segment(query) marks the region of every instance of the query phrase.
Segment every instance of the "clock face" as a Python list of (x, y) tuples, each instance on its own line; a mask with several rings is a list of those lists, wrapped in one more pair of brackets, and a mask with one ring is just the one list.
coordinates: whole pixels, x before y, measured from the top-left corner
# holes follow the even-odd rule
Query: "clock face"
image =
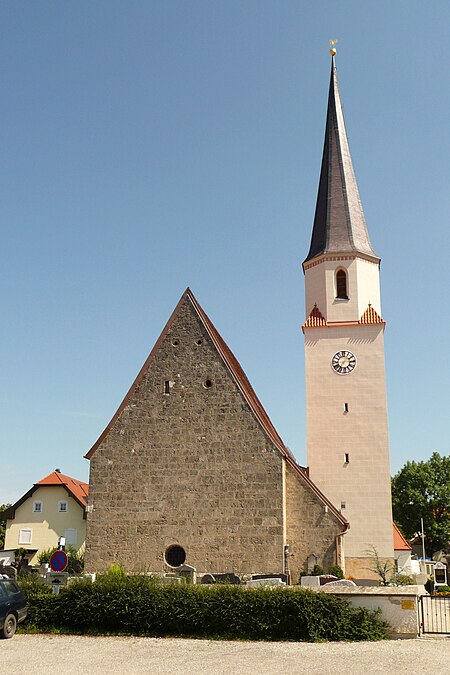
[(345, 375), (353, 371), (356, 366), (356, 358), (354, 354), (349, 351), (344, 350), (338, 352), (332, 357), (331, 364), (332, 367), (335, 372), (340, 375)]

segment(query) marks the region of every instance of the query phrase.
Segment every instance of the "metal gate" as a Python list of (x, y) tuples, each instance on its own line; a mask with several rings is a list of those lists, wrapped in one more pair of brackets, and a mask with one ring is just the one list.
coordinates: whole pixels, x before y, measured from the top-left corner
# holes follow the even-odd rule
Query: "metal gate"
[(422, 633), (443, 634), (450, 634), (450, 596), (420, 596), (421, 612), (421, 623)]

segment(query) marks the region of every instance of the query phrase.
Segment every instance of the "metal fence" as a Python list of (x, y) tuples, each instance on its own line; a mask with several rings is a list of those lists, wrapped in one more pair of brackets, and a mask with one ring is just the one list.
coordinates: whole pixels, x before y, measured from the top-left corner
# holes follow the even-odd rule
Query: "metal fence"
[(421, 610), (421, 625), (423, 633), (444, 634), (450, 634), (450, 596), (446, 597), (432, 596), (421, 596), (420, 600)]

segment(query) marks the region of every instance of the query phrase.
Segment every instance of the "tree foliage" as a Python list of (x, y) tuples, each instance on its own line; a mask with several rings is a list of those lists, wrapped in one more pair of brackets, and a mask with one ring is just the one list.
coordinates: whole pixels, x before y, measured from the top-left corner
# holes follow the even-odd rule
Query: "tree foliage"
[[(6, 520), (1, 520), (0, 518), (0, 549), (4, 548), (5, 537), (6, 527)], [(4, 504), (0, 505), (0, 513), (8, 509), (11, 505), (12, 504)]]
[(393, 477), (392, 482), (393, 516), (395, 521), (406, 537), (410, 538), (420, 531), (422, 517), (424, 522), (425, 543), (427, 555), (442, 549), (446, 550), (450, 545), (450, 456), (442, 456), (438, 453), (434, 453), (429, 460), (418, 462), (410, 461)]

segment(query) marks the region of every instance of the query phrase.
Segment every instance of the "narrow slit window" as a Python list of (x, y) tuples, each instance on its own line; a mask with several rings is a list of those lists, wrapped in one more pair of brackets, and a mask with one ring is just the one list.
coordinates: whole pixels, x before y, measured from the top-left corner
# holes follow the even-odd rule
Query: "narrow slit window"
[(341, 501), (341, 510), (345, 509), (346, 507), (346, 503), (345, 501)]
[(164, 384), (164, 393), (165, 395), (169, 395), (170, 393), (170, 381), (165, 381)]
[(349, 459), (349, 453), (345, 453), (345, 464), (349, 464), (350, 460)]
[(347, 402), (345, 402), (344, 405), (344, 412), (347, 413), (349, 412), (349, 407)]
[(347, 275), (345, 270), (339, 269), (336, 274), (336, 297), (339, 299), (348, 299), (347, 282)]

